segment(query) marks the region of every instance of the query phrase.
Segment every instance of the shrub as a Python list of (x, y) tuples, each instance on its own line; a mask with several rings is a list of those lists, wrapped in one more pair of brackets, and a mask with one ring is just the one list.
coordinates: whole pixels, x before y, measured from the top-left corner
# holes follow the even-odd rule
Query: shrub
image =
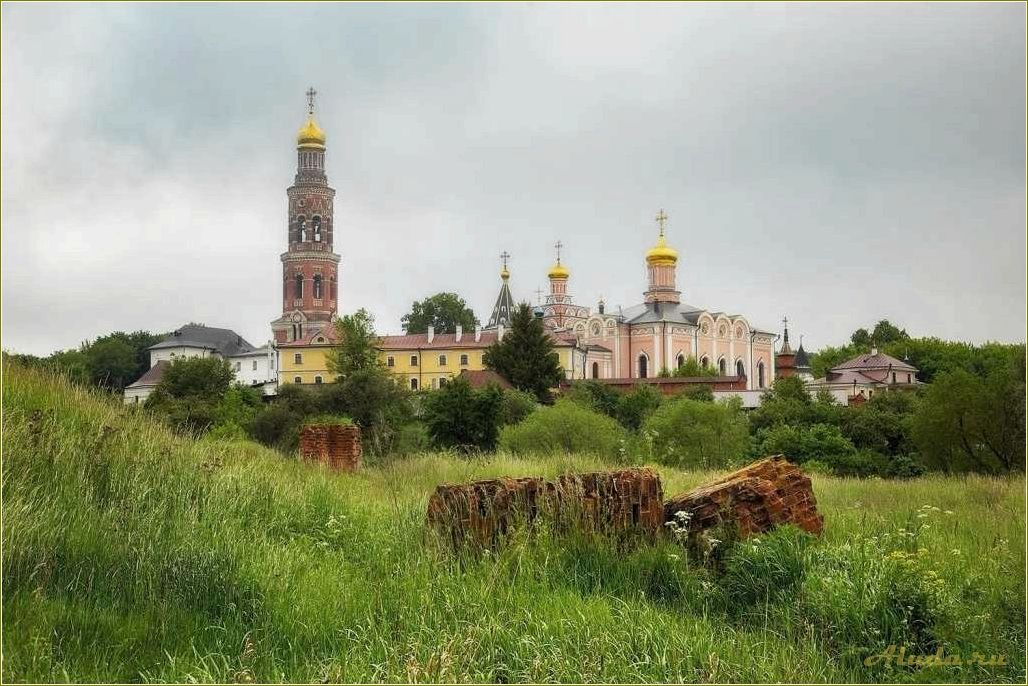
[(619, 405), (623, 395), (610, 385), (594, 380), (574, 382), (569, 389), (565, 391), (562, 397), (613, 418), (617, 418)]
[(424, 402), (424, 420), (429, 434), (435, 446), (469, 449), (491, 450), (495, 447), (500, 420), (501, 405), (503, 398), (502, 392), (495, 384), (480, 390), (473, 390), (466, 379), (458, 377), (442, 388), (427, 395)]
[(842, 435), (838, 428), (830, 425), (818, 424), (808, 427), (788, 425), (783, 424), (760, 430), (757, 434), (759, 455), (782, 454), (792, 461), (800, 463), (815, 459), (834, 467), (840, 458), (854, 453), (856, 449), (848, 439)]
[(750, 441), (747, 422), (739, 401), (714, 403), (678, 398), (663, 404), (644, 424), (643, 433), (652, 441), (654, 458), (666, 464), (683, 467), (714, 468), (727, 466), (747, 454)]
[(502, 398), (500, 408), (500, 424), (505, 425), (517, 424), (522, 421), (538, 407), (535, 397), (530, 393), (514, 389), (507, 389), (502, 392)]
[(685, 387), (676, 397), (685, 398), (698, 401), (707, 402), (713, 402), (715, 400), (712, 387), (708, 384), (692, 384)]
[(284, 404), (275, 403), (264, 408), (254, 419), (251, 423), (249, 430), (251, 437), (263, 444), (272, 447), (281, 446), (291, 428), (294, 432), (300, 421), (299, 415), (292, 411)]
[(620, 397), (617, 408), (617, 419), (626, 429), (637, 431), (645, 421), (662, 403), (663, 397), (659, 389), (649, 384), (637, 384), (632, 390)]
[(590, 453), (607, 456), (617, 454), (625, 435), (624, 430), (612, 419), (567, 400), (560, 400), (552, 406), (540, 407), (519, 424), (504, 427), (500, 432), (499, 444), (501, 448), (518, 454), (559, 452), (568, 453)]
[(354, 421), (347, 417), (328, 414), (320, 414), (311, 417), (305, 418), (301, 425), (305, 427), (312, 425), (324, 425), (347, 426), (354, 426)]

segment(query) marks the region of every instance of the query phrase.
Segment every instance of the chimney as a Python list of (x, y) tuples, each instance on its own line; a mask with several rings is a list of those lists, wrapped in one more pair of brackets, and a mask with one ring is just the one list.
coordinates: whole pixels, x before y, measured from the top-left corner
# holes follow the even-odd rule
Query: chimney
[(497, 342), (502, 341), (505, 332), (505, 328), (503, 324), (499, 324), (497, 328)]
[(480, 342), (481, 338), (482, 331), (482, 327), (480, 325), (476, 325), (475, 330), (475, 334), (474, 338), (475, 342)]
[(432, 343), (435, 334), (434, 330), (434, 326), (429, 325), (427, 329), (427, 342)]
[(462, 338), (463, 329), (461, 324), (456, 324), (455, 341), (460, 342)]

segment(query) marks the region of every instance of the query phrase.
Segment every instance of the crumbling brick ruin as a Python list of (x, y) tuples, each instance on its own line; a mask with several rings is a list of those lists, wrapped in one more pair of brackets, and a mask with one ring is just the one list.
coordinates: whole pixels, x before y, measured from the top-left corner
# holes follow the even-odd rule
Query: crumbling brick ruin
[(697, 489), (671, 498), (663, 504), (665, 521), (675, 520), (678, 512), (689, 513), (688, 531), (695, 533), (714, 527), (726, 519), (736, 521), (740, 538), (766, 532), (778, 524), (790, 523), (813, 534), (820, 534), (823, 528), (823, 519), (817, 510), (810, 479), (780, 454), (761, 460)]
[(300, 432), (299, 441), (301, 459), (319, 462), (337, 470), (346, 471), (354, 471), (360, 468), (362, 455), (362, 446), (359, 426), (350, 425), (327, 424), (311, 424), (303, 427)]
[(607, 533), (637, 532), (650, 535), (658, 534), (663, 524), (663, 494), (659, 475), (648, 469), (628, 469), (617, 471), (562, 475), (551, 482), (540, 478), (494, 479), (456, 485), (444, 484), (439, 486), (429, 500), (427, 517), (428, 527), (456, 546), (469, 541), (491, 547), (519, 521), (532, 521), (542, 512), (548, 512), (560, 526), (574, 522), (577, 526)]

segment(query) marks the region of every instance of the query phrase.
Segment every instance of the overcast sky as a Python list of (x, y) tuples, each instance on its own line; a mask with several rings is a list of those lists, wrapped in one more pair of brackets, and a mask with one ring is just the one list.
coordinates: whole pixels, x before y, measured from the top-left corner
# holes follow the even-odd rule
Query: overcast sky
[(270, 338), (269, 321), (280, 314), (280, 261), (286, 238), (286, 194), (295, 169), (295, 132), (304, 120), (306, 87), (318, 88), (318, 119), (328, 135), (327, 170), (336, 195), (336, 249), (341, 255), (340, 310), (370, 309), (381, 333), (396, 332), (412, 301), (442, 290), (457, 291), (485, 321), (498, 291), (499, 252), (510, 251), (514, 297), (534, 300), (560, 238), (576, 300), (591, 307), (602, 294), (611, 308), (638, 303), (645, 287), (644, 252), (656, 239), (655, 212), (666, 208), (669, 243), (679, 250), (678, 285), (690, 305), (745, 315), (754, 326), (777, 331), (784, 314), (809, 348), (843, 343), (854, 329), (887, 317), (912, 333), (972, 341), (1025, 339), (1025, 4), (627, 5), (442, 4), (350, 5), (4, 5), (2, 9), (2, 346), (9, 350), (44, 354), (114, 330), (168, 331), (190, 320), (232, 328), (257, 345)]

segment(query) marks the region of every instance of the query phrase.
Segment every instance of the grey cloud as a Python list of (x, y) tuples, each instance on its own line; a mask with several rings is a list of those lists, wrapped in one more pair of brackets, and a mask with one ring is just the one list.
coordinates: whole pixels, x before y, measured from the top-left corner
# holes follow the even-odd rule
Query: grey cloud
[(499, 251), (511, 251), (515, 295), (528, 300), (543, 282), (555, 239), (564, 240), (574, 294), (590, 305), (602, 294), (613, 307), (635, 303), (644, 287), (642, 253), (654, 239), (653, 215), (661, 205), (671, 214), (670, 239), (683, 255), (678, 281), (689, 303), (746, 314), (757, 325), (773, 328), (786, 312), (811, 346), (842, 342), (851, 330), (887, 315), (914, 333), (972, 340), (1023, 340), (1025, 327), (1024, 6), (1009, 4), (755, 5), (3, 5), (3, 346), (41, 354), (117, 328), (165, 329), (191, 319), (233, 327), (254, 341), (266, 340), (278, 303), (278, 256), (284, 239), (285, 193), (293, 172), (293, 133), (303, 118), (303, 91), (311, 82), (319, 89), (319, 118), (329, 134), (329, 179), (335, 187), (343, 310), (369, 307), (383, 330), (394, 331), (411, 301), (442, 289), (461, 292), (484, 319), (496, 294)]

